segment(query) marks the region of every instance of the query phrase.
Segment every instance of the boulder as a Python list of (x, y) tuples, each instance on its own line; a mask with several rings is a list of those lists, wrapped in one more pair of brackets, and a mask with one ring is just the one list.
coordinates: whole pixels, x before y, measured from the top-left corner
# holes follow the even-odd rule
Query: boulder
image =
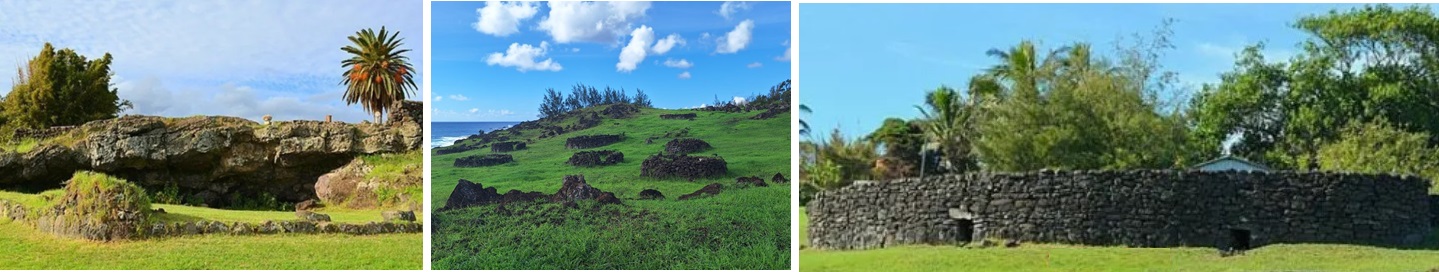
[(414, 211), (383, 211), (382, 216), (385, 221), (406, 221), (411, 222), (416, 221), (416, 217)]
[(605, 204), (621, 204), (620, 199), (616, 197), (613, 193), (607, 192), (602, 192), (596, 199), (598, 203)]
[(653, 200), (664, 199), (665, 197), (660, 191), (653, 189), (644, 189), (639, 194), (639, 199), (644, 200)]
[(480, 205), (496, 203), (502, 200), (502, 196), (498, 194), (496, 189), (492, 187), (484, 187), (482, 184), (474, 183), (464, 179), (460, 179), (458, 183), (447, 200), (446, 204), (442, 209), (448, 210)]
[[(321, 207), (314, 199), (309, 199), (311, 200), (307, 200), (297, 203), (295, 207), (297, 210), (309, 210)], [(318, 195), (322, 191), (320, 190), (321, 186), (318, 182), (316, 185), (316, 191)], [(329, 192), (332, 193), (334, 192)]]
[(600, 190), (592, 187), (586, 183), (583, 175), (570, 175), (565, 177), (561, 189), (551, 196), (551, 202), (562, 202), (584, 200), (598, 198), (603, 192)]
[[(327, 203), (343, 203), (346, 207), (359, 209), (372, 208), (378, 205), (378, 194), (374, 191), (378, 184), (369, 181), (365, 175), (374, 169), (365, 163), (363, 159), (355, 158), (345, 165), (319, 177), (313, 187), (320, 202)], [(312, 200), (307, 206), (304, 202), (296, 205), (297, 210), (307, 210), (316, 206)]]
[(756, 176), (749, 177), (741, 177), (737, 178), (737, 184), (744, 185), (763, 187), (767, 187), (768, 186), (763, 179)]
[(777, 183), (787, 183), (789, 180), (782, 175), (782, 173), (776, 173), (772, 178), (772, 182)]

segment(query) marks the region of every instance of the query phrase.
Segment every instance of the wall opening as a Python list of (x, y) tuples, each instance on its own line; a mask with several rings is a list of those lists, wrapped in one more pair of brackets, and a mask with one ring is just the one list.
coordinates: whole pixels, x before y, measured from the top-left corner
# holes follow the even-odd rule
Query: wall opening
[(974, 223), (972, 219), (957, 219), (956, 227), (957, 229), (957, 242), (962, 243), (968, 243), (972, 241), (974, 234)]
[(1235, 250), (1248, 250), (1252, 248), (1252, 234), (1250, 230), (1244, 229), (1229, 229), (1229, 248)]

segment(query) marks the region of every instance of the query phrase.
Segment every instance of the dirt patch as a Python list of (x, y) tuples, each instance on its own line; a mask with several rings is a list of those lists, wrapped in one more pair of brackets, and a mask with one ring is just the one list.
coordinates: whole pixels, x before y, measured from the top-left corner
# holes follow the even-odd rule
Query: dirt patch
[(484, 167), (504, 164), (514, 161), (511, 155), (507, 154), (488, 154), (484, 155), (473, 155), (457, 159), (454, 163), (454, 167)]
[(677, 200), (686, 200), (699, 197), (707, 196), (711, 196), (719, 194), (723, 189), (722, 185), (718, 183), (712, 183), (696, 191), (689, 194), (681, 195)]
[(580, 166), (584, 167), (614, 165), (624, 161), (623, 153), (615, 150), (600, 150), (598, 151), (583, 151), (575, 153), (566, 163), (573, 166)]
[(722, 158), (716, 157), (659, 154), (651, 156), (642, 162), (641, 171), (641, 176), (660, 178), (670, 177), (697, 178), (720, 176), (727, 174), (727, 164)]
[(678, 138), (670, 141), (665, 145), (665, 152), (672, 154), (688, 154), (708, 150), (713, 147), (705, 141), (693, 138)]
[(664, 114), (660, 115), (660, 118), (665, 119), (681, 119), (692, 120), (696, 118), (698, 114), (694, 113), (686, 113), (682, 114)]
[(600, 135), (586, 135), (573, 137), (566, 139), (566, 148), (573, 149), (582, 149), (599, 147), (623, 141), (625, 135), (621, 134), (602, 134)]
[(508, 152), (526, 149), (527, 147), (526, 143), (518, 141), (510, 141), (508, 142), (502, 142), (496, 143), (491, 146), (491, 152)]

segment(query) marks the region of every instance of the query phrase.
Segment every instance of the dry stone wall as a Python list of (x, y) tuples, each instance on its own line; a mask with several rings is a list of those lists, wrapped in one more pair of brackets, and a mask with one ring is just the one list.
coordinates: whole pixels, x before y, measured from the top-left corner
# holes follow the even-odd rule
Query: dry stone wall
[(1147, 247), (1195, 246), (1206, 247), (1253, 247), (1278, 243), (1335, 243), (1402, 246), (1418, 244), (1432, 229), (1427, 192), (1431, 182), (1420, 177), (1340, 173), (1294, 172), (1219, 172), (1139, 170), (1135, 171), (1095, 171), (1007, 173), (977, 173), (894, 180), (886, 182), (858, 182), (846, 187), (819, 193), (808, 206), (810, 246), (825, 249), (866, 249), (908, 244), (958, 244), (985, 239), (1013, 239), (1030, 242)]

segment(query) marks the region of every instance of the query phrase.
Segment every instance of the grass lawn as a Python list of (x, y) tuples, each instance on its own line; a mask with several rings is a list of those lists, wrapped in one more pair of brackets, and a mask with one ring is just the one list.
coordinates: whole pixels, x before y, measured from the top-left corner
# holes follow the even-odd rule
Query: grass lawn
[[(6, 256), (0, 263), (0, 269), (304, 269), (422, 269), (423, 236), (419, 233), (358, 236), (339, 234), (298, 235), (294, 234), (243, 236), (207, 235), (130, 241), (102, 242), (65, 238), (42, 232), (22, 223), (0, 219), (0, 256)], [(215, 220), (226, 222), (246, 222), (257, 223), (269, 220), (295, 220), (294, 212), (225, 210), (177, 205), (153, 204), (153, 208), (163, 208), (169, 213), (160, 216), (161, 220), (174, 221)], [(331, 215), (335, 222), (363, 223), (382, 220), (379, 211), (329, 210), (323, 212)], [(41, 195), (0, 191), (0, 198), (20, 202), (29, 208), (45, 203)], [(61, 191), (55, 190), (43, 194), (53, 194)]]
[[(565, 208), (553, 203), (510, 205), (502, 209), (495, 204), (434, 214), (433, 256), (435, 269), (787, 269), (789, 265), (789, 184), (737, 189), (736, 176), (761, 176), (767, 181), (776, 173), (789, 173), (789, 114), (763, 120), (748, 120), (761, 111), (742, 113), (698, 112), (694, 121), (659, 119), (660, 114), (692, 112), (685, 110), (646, 109), (630, 119), (605, 119), (600, 126), (528, 143), (528, 149), (512, 152), (515, 162), (494, 167), (453, 168), (453, 160), (465, 156), (491, 153), (486, 149), (432, 156), (432, 204), (442, 208), (456, 183), (461, 178), (497, 188), (500, 193), (513, 189), (551, 194), (558, 190), (565, 175), (583, 174), (589, 184), (624, 199), (624, 205), (597, 206), (591, 201), (580, 203), (581, 208)], [(661, 151), (669, 138), (655, 140), (651, 145), (644, 142), (648, 136), (659, 136), (689, 127), (689, 136), (707, 141), (715, 148), (696, 155), (718, 154), (728, 162), (729, 176), (691, 181), (676, 179), (655, 179), (639, 176), (641, 161)], [(626, 133), (627, 139), (620, 143), (587, 150), (619, 150), (626, 155), (623, 164), (581, 169), (564, 164), (576, 150), (564, 149), (564, 139), (581, 135)], [(710, 183), (722, 183), (726, 190), (718, 196), (678, 202), (677, 197), (694, 191)], [(664, 200), (648, 201), (634, 200), (643, 189), (658, 189), (668, 198)], [(539, 131), (524, 131), (512, 140), (535, 137)]]
[(0, 222), (0, 255), (6, 256), (0, 263), (0, 269), (37, 269), (54, 270), (77, 269), (218, 269), (241, 270), (270, 269), (396, 269), (417, 270), (422, 268), (423, 234), (397, 234), (358, 236), (332, 234), (314, 235), (280, 235), (246, 236), (209, 235), (149, 240), (113, 242), (106, 243), (63, 238), (40, 232), (32, 227), (5, 220)]
[(1308, 244), (1286, 244), (1265, 246), (1248, 252), (1242, 256), (1220, 258), (1213, 248), (1145, 248), (1099, 247), (1040, 244), (1029, 244), (1016, 248), (965, 248), (953, 246), (905, 246), (873, 250), (845, 251), (816, 250), (807, 248), (807, 216), (802, 208), (800, 232), (802, 248), (800, 252), (800, 269), (804, 271), (1276, 271), (1423, 271), (1439, 268), (1439, 250), (1410, 250), (1348, 245)]

